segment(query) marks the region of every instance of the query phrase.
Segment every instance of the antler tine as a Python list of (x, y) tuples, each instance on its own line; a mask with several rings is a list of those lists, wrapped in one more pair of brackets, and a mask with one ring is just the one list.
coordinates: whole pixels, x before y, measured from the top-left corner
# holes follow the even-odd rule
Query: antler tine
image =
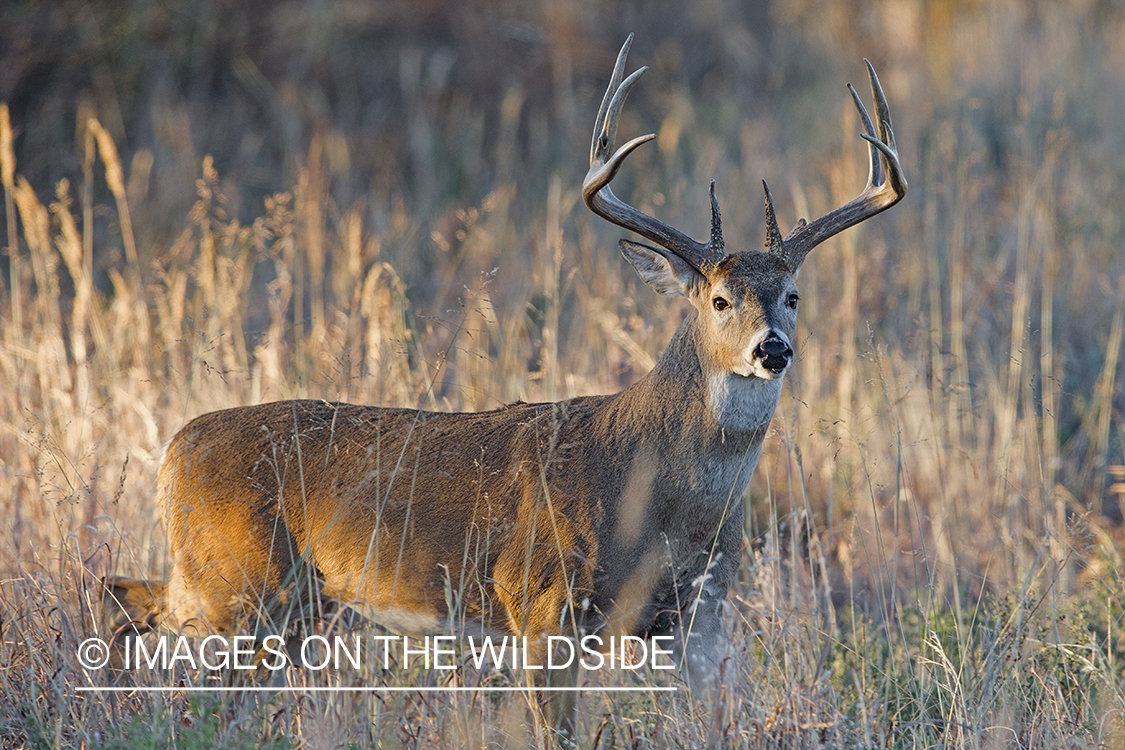
[[(597, 157), (598, 148), (603, 129), (611, 100), (620, 89), (623, 78), (626, 60), (634, 35), (630, 33), (619, 53), (611, 79), (600, 105), (593, 132), (590, 156), (591, 164)], [(608, 143), (603, 145), (603, 149), (607, 149), (615, 136), (615, 127), (614, 132), (609, 134)]]
[(882, 152), (888, 161), (888, 180), (900, 196), (906, 192), (908, 186), (902, 171), (897, 150), (897, 145), (891, 124), (888, 104), (883, 90), (873, 67), (869, 61), (865, 59), (869, 74), (873, 100), (877, 109), (879, 132), (879, 142), (874, 141), (874, 134), (863, 136)]
[(620, 51), (608, 88), (599, 109), (592, 138), (590, 167), (583, 182), (583, 198), (588, 207), (598, 215), (617, 225), (635, 232), (671, 251), (699, 270), (722, 259), (724, 255), (722, 247), (721, 224), (712, 185), (712, 224), (711, 241), (707, 244), (697, 242), (678, 230), (628, 205), (615, 196), (609, 186), (627, 156), (639, 146), (655, 138), (653, 134), (634, 138), (609, 155), (614, 146), (620, 113), (626, 98), (634, 85), (647, 68), (642, 67), (623, 80), (625, 63), (633, 37), (631, 33)]
[[(878, 156), (877, 150), (874, 144), (869, 143), (869, 174), (867, 182), (868, 186), (881, 184), (883, 180), (883, 174), (882, 161)], [(865, 134), (871, 138), (876, 138), (875, 130), (868, 113), (862, 101), (854, 87), (849, 82), (847, 86), (852, 96), (860, 115)]]
[(870, 61), (865, 58), (864, 61), (868, 70), (872, 96), (878, 118), (880, 140), (887, 142), (893, 147), (893, 133), (891, 129), (889, 109), (884, 93), (876, 73)]
[(725, 255), (725, 243), (722, 236), (721, 219), (721, 215), (718, 202), (715, 191), (715, 182), (712, 178), (710, 182), (709, 188), (711, 207), (711, 232), (708, 244), (709, 249), (721, 255)]
[[(871, 142), (876, 137), (890, 146), (892, 150), (897, 150), (890, 122), (889, 107), (875, 71), (869, 60), (864, 60), (868, 70), (873, 101), (875, 105), (879, 128), (878, 136), (866, 109), (855, 88), (849, 83), (847, 85), (859, 112), (866, 135), (860, 135)], [(869, 144), (870, 154), (870, 165), (868, 185), (880, 185), (883, 181), (883, 165), (876, 152), (878, 148), (873, 141)]]
[[(765, 180), (763, 180), (763, 185), (765, 197), (766, 231), (765, 247), (769, 252), (776, 253), (783, 253), (784, 250), (783, 245), (784, 241), (781, 235), (776, 216), (771, 192)], [(803, 219), (799, 226), (804, 226)]]
[(772, 204), (767, 187), (767, 242), (772, 252), (782, 255), (792, 270), (797, 271), (808, 252), (821, 242), (889, 208), (903, 198), (908, 187), (900, 162), (885, 95), (872, 65), (866, 60), (878, 121), (878, 132), (854, 87), (848, 86), (859, 112), (864, 130), (860, 135), (869, 145), (869, 178), (862, 192), (850, 202), (807, 224), (800, 222), (779, 244), (773, 244), (776, 231), (776, 218), (772, 218)]
[[(591, 160), (591, 165), (596, 163), (607, 164), (606, 155), (613, 146), (615, 142), (620, 113), (628, 94), (648, 67), (642, 67), (621, 82), (608, 102), (602, 115), (603, 122), (595, 132)], [(613, 177), (626, 156), (639, 145), (652, 139), (656, 135), (650, 134), (635, 138), (620, 148), (607, 163), (613, 164)]]

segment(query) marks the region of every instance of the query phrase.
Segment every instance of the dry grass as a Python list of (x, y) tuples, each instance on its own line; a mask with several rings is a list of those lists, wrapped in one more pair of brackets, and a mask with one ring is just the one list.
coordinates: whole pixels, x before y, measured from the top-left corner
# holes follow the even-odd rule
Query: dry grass
[[(819, 214), (849, 198), (862, 183), (862, 149), (843, 81), (861, 76), (860, 56), (872, 55), (888, 93), (912, 193), (892, 212), (819, 248), (803, 272), (799, 356), (749, 495), (745, 574), (732, 604), (729, 715), (718, 730), (730, 747), (1125, 747), (1123, 510), (1109, 487), (1111, 465), (1125, 464), (1125, 252), (1124, 14), (1117, 7), (1062, 2), (1029, 11), (1020, 3), (842, 3), (823, 13), (792, 0), (775, 5), (770, 23), (786, 47), (776, 69), (807, 76), (771, 85), (767, 108), (736, 111), (739, 83), (691, 89), (667, 69), (668, 46), (641, 86), (664, 91), (631, 107), (623, 131), (660, 134), (624, 175), (636, 204), (691, 232), (704, 226), (706, 180), (717, 178), (729, 237), (759, 242), (761, 177), (770, 179), (786, 216)], [(521, 746), (538, 741), (521, 695), (362, 694), (250, 695), (78, 694), (74, 688), (108, 679), (79, 669), (75, 646), (96, 631), (90, 584), (109, 572), (143, 576), (163, 570), (165, 542), (151, 496), (162, 444), (190, 418), (211, 409), (296, 396), (462, 410), (617, 390), (645, 372), (680, 320), (680, 308), (651, 294), (611, 250), (618, 233), (588, 216), (577, 194), (584, 156), (587, 84), (556, 76), (554, 138), (536, 136), (537, 116), (517, 83), (490, 111), (410, 76), (405, 62), (402, 95), (413, 111), (413, 172), (381, 172), (370, 193), (341, 204), (333, 183), (357, 147), (333, 129), (315, 129), (293, 154), (293, 188), (247, 210), (240, 189), (198, 158), (194, 206), (164, 243), (167, 206), (141, 188), (154, 155), (128, 154), (87, 106), (77, 128), (77, 172), (54, 186), (28, 184), (15, 162), (21, 112), (0, 108), (0, 162), (10, 263), (0, 304), (0, 743), (12, 747)], [(584, 744), (693, 748), (711, 733), (685, 692), (655, 697), (587, 696), (580, 706)], [(337, 674), (340, 684), (438, 684), (432, 672)], [(493, 154), (485, 146), (485, 120), (498, 142), (522, 144)], [(445, 189), (487, 169), (462, 196)], [(328, 676), (309, 673), (295, 679), (328, 685)], [(421, 164), (439, 176), (420, 187)], [(806, 55), (825, 64), (808, 74)], [(546, 165), (524, 180), (526, 164)]]

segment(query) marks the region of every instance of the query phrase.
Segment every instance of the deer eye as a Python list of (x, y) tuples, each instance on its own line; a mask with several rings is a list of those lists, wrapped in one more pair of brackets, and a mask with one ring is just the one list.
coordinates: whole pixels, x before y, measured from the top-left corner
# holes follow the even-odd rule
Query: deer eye
[(730, 307), (730, 303), (724, 298), (720, 296), (715, 296), (712, 301), (713, 306), (716, 311), (722, 311)]
[(790, 293), (786, 300), (786, 304), (789, 308), (796, 309), (799, 298), (799, 295), (796, 293)]

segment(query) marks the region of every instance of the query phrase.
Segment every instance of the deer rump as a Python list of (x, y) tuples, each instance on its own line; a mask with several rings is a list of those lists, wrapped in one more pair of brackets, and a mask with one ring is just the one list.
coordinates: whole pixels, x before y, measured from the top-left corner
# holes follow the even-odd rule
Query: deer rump
[[(133, 621), (153, 621), (174, 629), (193, 625), (206, 631), (280, 627), (316, 592), (348, 605), (390, 630), (407, 633), (505, 633), (533, 636), (598, 632), (644, 635), (668, 632), (698, 592), (692, 588), (716, 558), (737, 558), (741, 539), (741, 501), (724, 508), (679, 507), (696, 478), (667, 474), (668, 450), (696, 453), (700, 446), (665, 447), (669, 424), (619, 431), (618, 394), (542, 404), (519, 403), (483, 413), (441, 413), (305, 401), (288, 401), (214, 412), (191, 421), (170, 443), (158, 479), (158, 494), (173, 558), (173, 573), (148, 613), (128, 613)], [(707, 587), (716, 600), (727, 593)]]

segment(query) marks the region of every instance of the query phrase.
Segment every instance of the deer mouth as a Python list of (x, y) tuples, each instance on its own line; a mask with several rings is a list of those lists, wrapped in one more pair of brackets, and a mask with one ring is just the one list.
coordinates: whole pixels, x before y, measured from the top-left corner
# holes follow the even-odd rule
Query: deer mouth
[(751, 376), (764, 380), (774, 380), (782, 378), (786, 372), (788, 364), (777, 367), (769, 367), (762, 363), (755, 363), (752, 369)]
[(780, 377), (788, 369), (789, 360), (780, 357), (772, 358), (763, 359), (762, 367), (776, 377)]
[(775, 331), (770, 331), (756, 344), (751, 347), (747, 358), (751, 375), (768, 380), (776, 379), (783, 376), (792, 362), (793, 351), (785, 336)]

